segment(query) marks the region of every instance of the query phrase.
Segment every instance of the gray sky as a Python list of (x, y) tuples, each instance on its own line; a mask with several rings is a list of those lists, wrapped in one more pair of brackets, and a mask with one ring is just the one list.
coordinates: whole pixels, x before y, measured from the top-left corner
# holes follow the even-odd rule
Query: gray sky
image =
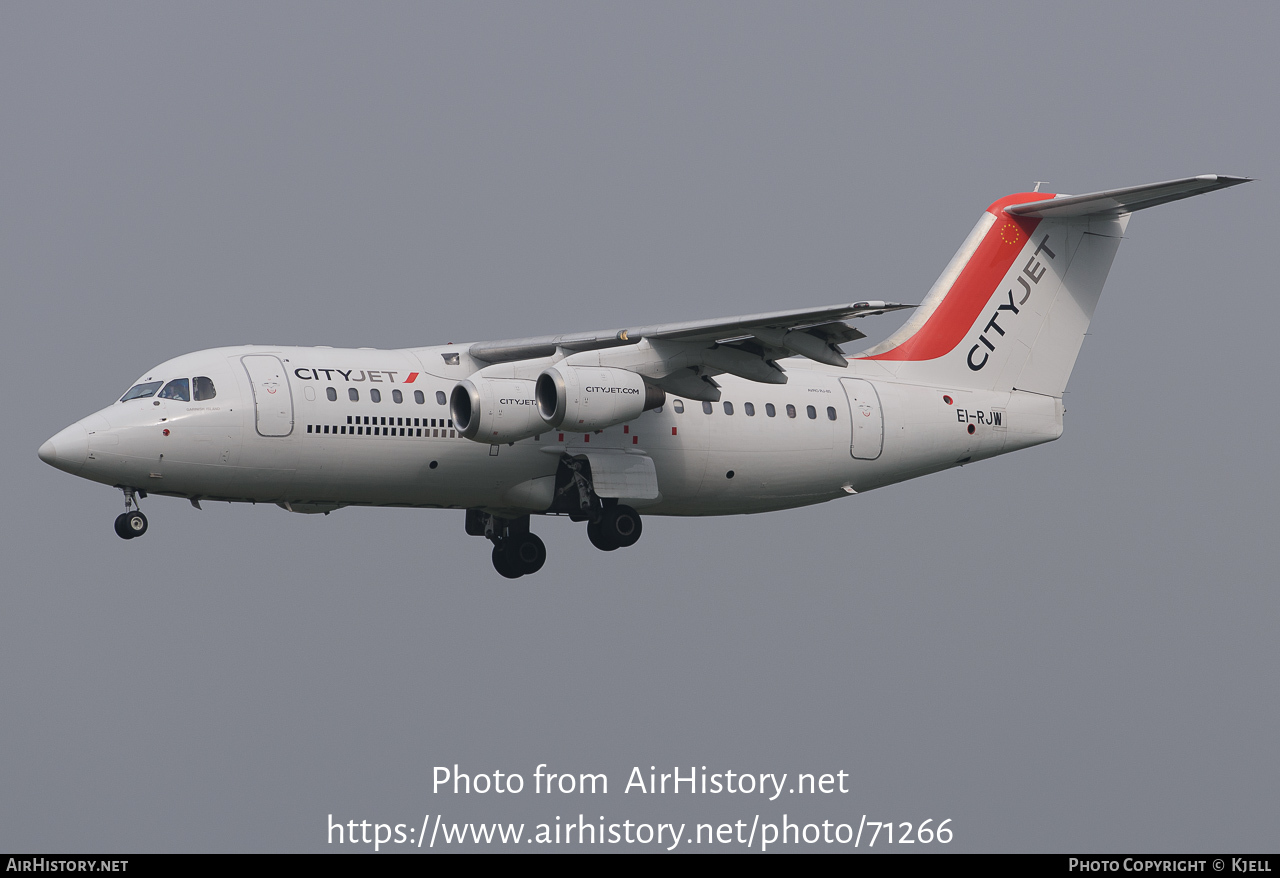
[[(419, 824), (425, 812), (452, 820), (730, 821), (739, 819), (953, 821), (953, 850), (1254, 852), (1275, 847), (1278, 697), (1274, 326), (1277, 14), (1273, 4), (1070, 4), (1053, 9), (994, 4), (8, 4), (0, 6), (0, 329), (5, 571), (0, 608), (0, 849), (42, 851), (324, 851), (326, 817)], [(1257, 183), (1135, 215), (1070, 384), (1061, 441), (824, 506), (754, 517), (649, 520), (637, 547), (604, 556), (567, 520), (534, 522), (551, 554), (542, 574), (514, 582), (497, 579), (484, 541), (463, 539), (461, 513), (346, 509), (325, 518), (153, 497), (147, 538), (124, 543), (111, 530), (120, 495), (41, 464), (35, 448), (63, 426), (109, 403), (145, 368), (184, 351), (245, 342), (391, 347), (680, 320), (874, 298), (919, 301), (987, 203), (1046, 179), (1052, 191), (1081, 192), (1208, 172), (1257, 176)], [(851, 793), (810, 799), (622, 794), (633, 765), (755, 772), (849, 771)], [(531, 773), (543, 761), (557, 771), (608, 773), (608, 797), (432, 796), (432, 766)], [(874, 342), (902, 318), (863, 321)]]

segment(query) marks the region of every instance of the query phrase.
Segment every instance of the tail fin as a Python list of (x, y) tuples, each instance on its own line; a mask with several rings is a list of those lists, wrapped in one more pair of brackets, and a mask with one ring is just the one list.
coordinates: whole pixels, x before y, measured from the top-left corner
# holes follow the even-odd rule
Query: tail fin
[(910, 320), (888, 339), (855, 358), (875, 362), (903, 380), (957, 387), (1006, 391), (1015, 389), (1061, 397), (1132, 211), (1247, 182), (1248, 178), (1208, 175), (1072, 197), (1025, 191), (999, 200), (988, 208)]

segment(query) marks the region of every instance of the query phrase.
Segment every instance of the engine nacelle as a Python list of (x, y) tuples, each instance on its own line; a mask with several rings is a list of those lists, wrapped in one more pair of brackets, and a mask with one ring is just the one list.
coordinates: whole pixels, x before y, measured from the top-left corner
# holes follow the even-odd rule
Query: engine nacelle
[(534, 380), (473, 377), (458, 383), (450, 394), (450, 413), (456, 427), (464, 438), (487, 444), (498, 444), (512, 442), (546, 431), (547, 426), (539, 415), (535, 395), (535, 384)]
[(544, 371), (538, 378), (536, 384), (537, 409), (542, 420), (550, 427), (584, 432), (603, 429), (636, 418), (643, 412), (661, 406), (665, 399), (664, 391), (646, 382), (640, 375), (624, 369), (590, 366), (568, 366), (559, 364)]

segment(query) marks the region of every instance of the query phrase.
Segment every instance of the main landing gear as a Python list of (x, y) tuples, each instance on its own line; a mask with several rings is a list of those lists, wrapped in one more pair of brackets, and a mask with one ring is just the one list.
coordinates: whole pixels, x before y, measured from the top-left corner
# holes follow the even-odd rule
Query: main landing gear
[[(545, 564), (547, 553), (544, 542), (529, 530), (529, 516), (506, 519), (475, 509), (466, 512), (466, 533), (472, 536), (484, 536), (493, 544), (491, 558), (494, 569), (503, 577), (513, 579), (538, 572)], [(629, 506), (614, 503), (596, 510), (597, 516), (588, 520), (587, 535), (593, 545), (604, 552), (634, 545), (642, 535), (641, 516)]]
[(587, 521), (587, 535), (592, 545), (605, 552), (634, 545), (642, 534), (641, 516), (632, 507), (618, 503), (616, 499), (599, 497), (595, 491), (588, 461), (584, 458), (575, 458), (567, 454), (562, 457), (557, 476), (555, 499), (551, 511), (565, 513), (574, 521)]
[(610, 551), (634, 545), (642, 534), (642, 524), (640, 515), (630, 506), (615, 504), (610, 506), (605, 506), (598, 517), (590, 520), (587, 525), (587, 534), (592, 545), (603, 551)]
[(507, 519), (487, 514), (479, 510), (467, 510), (466, 529), (467, 535), (487, 537), (493, 544), (491, 559), (495, 570), (505, 578), (514, 579), (524, 575), (535, 573), (544, 565), (547, 555), (545, 545), (539, 537), (529, 531), (529, 516)]
[[(148, 526), (147, 518), (140, 510), (137, 501), (139, 493), (132, 488), (123, 488), (125, 499), (126, 511), (115, 519), (114, 528), (117, 535), (126, 540), (141, 536), (146, 533)], [(145, 492), (140, 495), (145, 497)]]
[(547, 555), (544, 543), (538, 536), (532, 533), (526, 533), (520, 536), (508, 537), (494, 544), (491, 557), (495, 569), (504, 577), (514, 579), (523, 575), (535, 573), (544, 565)]
[[(635, 545), (642, 533), (641, 517), (634, 508), (620, 503), (614, 498), (602, 498), (595, 492), (588, 460), (564, 454), (557, 471), (553, 500), (546, 513), (567, 515), (573, 522), (587, 522), (587, 535), (593, 545), (604, 552)], [(479, 509), (468, 509), (466, 513), (466, 534), (473, 536), (483, 536), (493, 542), (492, 563), (498, 574), (511, 579), (537, 572), (544, 565), (547, 553), (543, 541), (529, 531), (529, 515), (512, 518), (502, 518)]]

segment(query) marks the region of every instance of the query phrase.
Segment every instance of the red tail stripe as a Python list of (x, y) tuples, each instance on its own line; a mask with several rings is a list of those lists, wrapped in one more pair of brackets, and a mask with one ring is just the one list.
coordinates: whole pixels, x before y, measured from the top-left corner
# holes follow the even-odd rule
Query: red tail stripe
[(914, 334), (895, 348), (867, 358), (873, 360), (916, 361), (936, 359), (954, 350), (977, 320), (998, 284), (1007, 273), (1026, 242), (1039, 223), (1040, 219), (1007, 215), (1003, 210), (1004, 206), (1052, 198), (1051, 193), (1019, 193), (998, 200), (988, 208), (996, 220), (937, 308)]

